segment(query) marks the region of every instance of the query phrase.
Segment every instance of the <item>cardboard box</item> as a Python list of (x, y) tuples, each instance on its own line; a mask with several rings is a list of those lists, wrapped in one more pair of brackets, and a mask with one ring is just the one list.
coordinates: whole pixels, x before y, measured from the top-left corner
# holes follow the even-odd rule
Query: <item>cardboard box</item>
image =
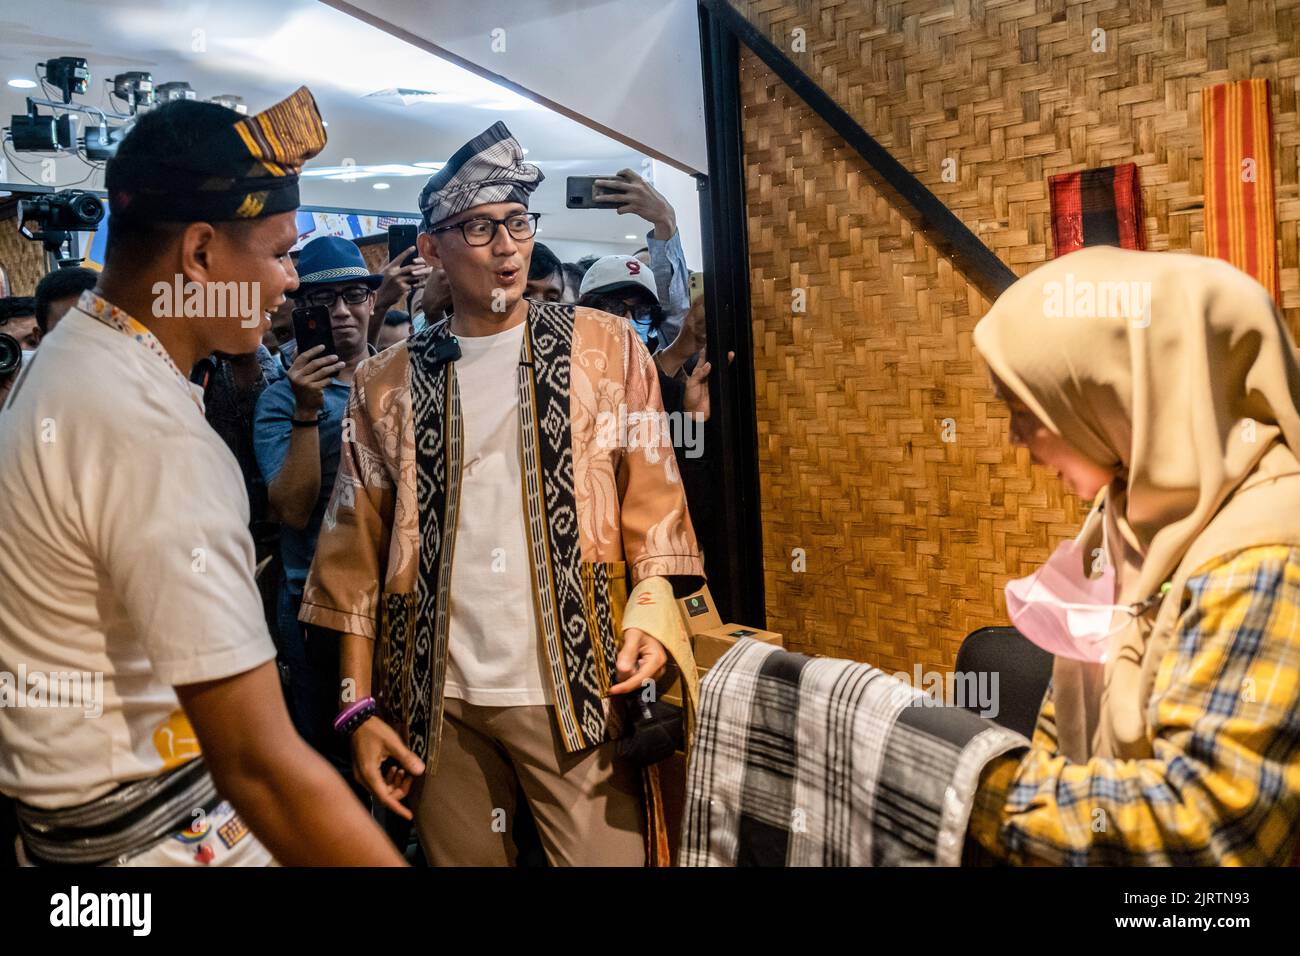
[[(673, 679), (660, 696), (659, 700), (684, 708), (683, 689), (683, 684), (678, 674), (674, 674)], [(697, 667), (697, 683), (702, 680), (706, 673), (705, 669)]]
[(736, 624), (728, 624), (720, 627), (711, 629), (696, 635), (693, 641), (693, 648), (697, 666), (705, 670), (711, 667), (740, 639), (746, 637), (783, 647), (782, 634)]
[(723, 622), (717, 610), (707, 584), (698, 591), (678, 601), (679, 608), (687, 631), (692, 637), (704, 631), (722, 626)]

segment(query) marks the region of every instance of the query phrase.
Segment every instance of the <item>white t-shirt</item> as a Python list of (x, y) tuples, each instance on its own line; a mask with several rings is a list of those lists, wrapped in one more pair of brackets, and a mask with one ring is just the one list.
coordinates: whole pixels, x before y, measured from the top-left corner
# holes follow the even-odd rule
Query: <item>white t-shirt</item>
[(459, 337), (462, 356), (454, 364), (462, 412), (463, 464), (450, 587), (449, 656), (445, 695), (483, 706), (546, 705), (552, 697), (542, 664), (542, 647), (538, 632), (526, 532), (519, 451), (518, 367), (525, 325), (521, 324), (492, 336)]
[[(154, 775), (192, 758), (199, 748), (172, 687), (243, 673), (275, 657), (254, 578), (247, 496), (236, 460), (206, 420), (174, 368), (135, 339), (76, 307), (58, 324), (23, 371), (0, 415), (0, 713), (0, 791), (41, 808), (58, 808), (90, 801), (126, 781)], [(62, 688), (58, 702), (35, 693), (42, 681)], [(79, 681), (59, 674), (90, 674)]]

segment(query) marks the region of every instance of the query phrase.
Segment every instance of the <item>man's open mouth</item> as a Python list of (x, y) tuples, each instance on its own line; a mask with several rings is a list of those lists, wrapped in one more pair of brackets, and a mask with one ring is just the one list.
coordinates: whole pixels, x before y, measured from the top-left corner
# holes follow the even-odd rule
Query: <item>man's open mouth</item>
[(515, 268), (496, 270), (495, 275), (503, 285), (508, 285), (513, 283), (518, 275), (520, 270)]

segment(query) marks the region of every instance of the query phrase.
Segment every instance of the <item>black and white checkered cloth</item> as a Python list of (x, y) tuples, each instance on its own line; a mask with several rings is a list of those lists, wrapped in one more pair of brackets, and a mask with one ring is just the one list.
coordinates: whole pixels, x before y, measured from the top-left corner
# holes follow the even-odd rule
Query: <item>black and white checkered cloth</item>
[(963, 709), (935, 705), (927, 695), (867, 664), (790, 653), (751, 639), (742, 639), (709, 671), (702, 684), (696, 734), (689, 765), (681, 866), (830, 866), (959, 865), (970, 811), (981, 771), (991, 758), (1029, 744), (1024, 737)]
[(499, 121), (458, 149), (439, 172), (429, 178), (419, 197), (419, 204), (426, 230), (471, 207), (484, 204), (512, 201), (528, 205), (528, 198), (545, 177), (535, 164), (524, 162), (522, 148), (503, 122)]

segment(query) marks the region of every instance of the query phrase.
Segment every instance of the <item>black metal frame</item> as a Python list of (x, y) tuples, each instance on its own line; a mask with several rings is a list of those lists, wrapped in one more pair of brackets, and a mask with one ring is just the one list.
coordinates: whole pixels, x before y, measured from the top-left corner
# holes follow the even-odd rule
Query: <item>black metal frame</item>
[[(707, 350), (714, 370), (710, 377), (711, 416), (703, 436), (712, 471), (714, 499), (709, 514), (697, 516), (696, 528), (706, 555), (710, 589), (724, 620), (759, 627), (766, 627), (752, 330), (750, 321), (749, 274), (739, 80), (739, 50), (735, 35), (718, 23), (715, 11), (701, 3), (699, 19), (709, 175), (699, 177), (706, 309), (709, 317)], [(735, 351), (735, 361), (728, 366), (726, 352)]]

